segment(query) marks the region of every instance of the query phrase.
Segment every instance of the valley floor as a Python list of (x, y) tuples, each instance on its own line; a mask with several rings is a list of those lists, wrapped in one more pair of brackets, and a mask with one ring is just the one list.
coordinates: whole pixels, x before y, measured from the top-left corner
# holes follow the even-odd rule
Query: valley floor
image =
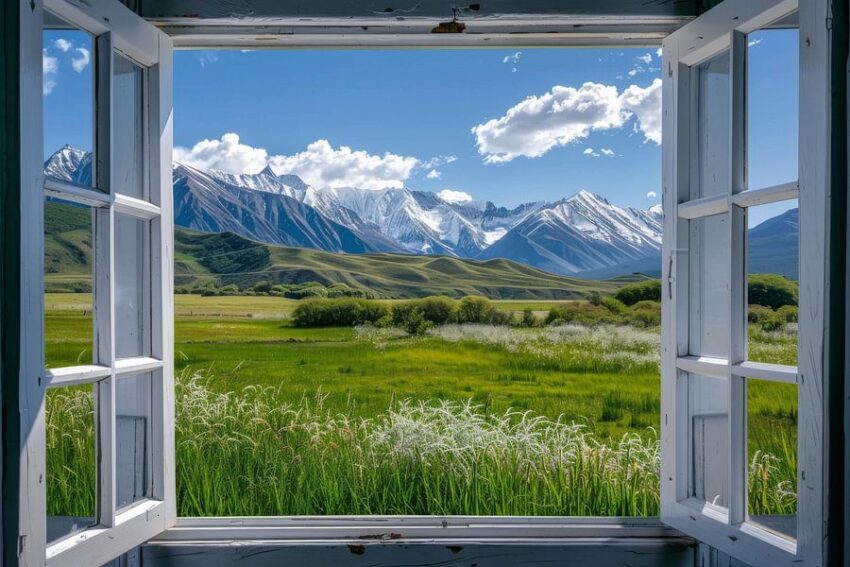
[[(429, 330), (424, 337), (409, 337), (403, 330), (370, 328), (293, 328), (287, 318), (298, 301), (269, 297), (203, 297), (180, 295), (176, 297), (175, 357), (178, 377), (177, 430), (179, 511), (180, 515), (431, 514), (652, 515), (658, 514), (659, 328), (561, 326), (534, 328), (446, 325)], [(790, 513), (795, 507), (796, 464), (788, 448), (796, 445), (796, 402), (794, 391), (756, 382), (749, 390), (749, 431), (752, 483), (750, 490), (751, 513)], [(91, 355), (91, 311), (87, 294), (47, 294), (47, 364), (52, 367), (89, 362)], [(94, 502), (87, 496), (54, 490), (50, 486), (94, 486), (86, 472), (65, 464), (76, 453), (58, 436), (49, 451), (49, 500), (54, 514), (84, 514), (70, 502)], [(789, 333), (763, 333), (751, 328), (751, 349), (765, 362), (794, 363), (796, 339)], [(498, 302), (501, 309), (547, 311), (555, 302)], [(48, 427), (73, 428), (73, 411), (48, 417)], [(55, 407), (86, 407), (67, 398), (53, 401)]]

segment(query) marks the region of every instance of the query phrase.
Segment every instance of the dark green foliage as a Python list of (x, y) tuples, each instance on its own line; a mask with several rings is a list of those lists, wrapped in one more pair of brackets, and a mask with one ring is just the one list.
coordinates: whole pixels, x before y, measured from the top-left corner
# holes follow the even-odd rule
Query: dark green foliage
[(453, 321), (457, 310), (457, 302), (446, 296), (429, 296), (417, 302), (421, 309), (425, 319), (436, 325), (441, 325)]
[(536, 327), (540, 325), (540, 321), (531, 308), (524, 308), (521, 323), (522, 327)]
[(755, 274), (748, 277), (748, 297), (750, 305), (759, 305), (776, 309), (786, 305), (797, 305), (798, 299), (798, 283), (775, 274)]
[(351, 298), (338, 298), (336, 299), (317, 299), (305, 300), (296, 307), (292, 315), (293, 324), (298, 327), (324, 327), (353, 326), (368, 323), (374, 324), (383, 318), (389, 315), (389, 308), (382, 302)]
[(480, 296), (466, 296), (460, 300), (457, 317), (459, 323), (490, 323), (493, 313), (496, 309), (487, 298)]
[(661, 302), (661, 284), (660, 280), (649, 280), (641, 282), (627, 285), (617, 291), (614, 297), (624, 304), (630, 306), (645, 300)]

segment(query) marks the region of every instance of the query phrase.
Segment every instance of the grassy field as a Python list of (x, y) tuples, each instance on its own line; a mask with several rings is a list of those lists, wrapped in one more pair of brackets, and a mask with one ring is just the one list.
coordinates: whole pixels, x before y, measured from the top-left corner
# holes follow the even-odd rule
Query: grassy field
[[(650, 515), (658, 513), (659, 335), (657, 328), (562, 326), (530, 328), (449, 325), (432, 329), (423, 337), (411, 337), (399, 329), (357, 328), (294, 328), (287, 319), (296, 301), (269, 297), (203, 297), (176, 296), (176, 361), (178, 373), (178, 503), (180, 515), (277, 514), (447, 514)], [(792, 512), (796, 506), (795, 487), (796, 401), (794, 387), (755, 382), (748, 390), (751, 473), (750, 507), (753, 514)], [(86, 294), (47, 294), (47, 360), (50, 367), (91, 361), (91, 312)], [(49, 501), (52, 513), (86, 515), (71, 502), (93, 502), (87, 495), (74, 499), (73, 487), (94, 487), (84, 473), (50, 463), (68, 463), (75, 451), (94, 450), (86, 434), (76, 438), (49, 436)], [(752, 358), (767, 362), (795, 363), (795, 337), (790, 331), (768, 333), (752, 328), (750, 339)], [(87, 406), (90, 392), (50, 392), (57, 409), (48, 415), (48, 431), (63, 431)], [(499, 303), (502, 309), (546, 311), (554, 302), (515, 301)], [(91, 462), (93, 452), (79, 461)]]

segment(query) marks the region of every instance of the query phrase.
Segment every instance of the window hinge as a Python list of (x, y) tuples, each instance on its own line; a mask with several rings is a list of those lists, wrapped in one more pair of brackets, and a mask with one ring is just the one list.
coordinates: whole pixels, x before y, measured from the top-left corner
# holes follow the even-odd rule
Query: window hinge
[(23, 555), (26, 543), (26, 535), (19, 535), (18, 542), (18, 556), (20, 557)]
[(671, 254), (669, 258), (667, 284), (668, 282), (668, 299), (672, 300), (673, 292), (673, 285), (675, 282), (675, 278), (673, 274), (673, 255)]

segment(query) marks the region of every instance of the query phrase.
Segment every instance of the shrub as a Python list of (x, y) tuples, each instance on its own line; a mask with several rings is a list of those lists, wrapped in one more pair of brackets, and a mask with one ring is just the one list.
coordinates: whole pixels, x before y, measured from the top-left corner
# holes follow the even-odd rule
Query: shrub
[(750, 304), (755, 304), (777, 309), (785, 305), (792, 305), (796, 306), (798, 301), (798, 284), (779, 275), (773, 274), (755, 274), (748, 277), (748, 296)]
[(324, 298), (328, 297), (328, 290), (322, 286), (314, 286), (309, 286), (291, 289), (286, 293), (286, 297), (293, 299), (320, 298)]
[(417, 306), (408, 313), (403, 325), (403, 327), (408, 334), (416, 336), (423, 336), (425, 333), (433, 324), (424, 317), (422, 309)]
[(521, 323), (522, 327), (534, 327), (539, 326), (539, 319), (531, 308), (524, 308)]
[(661, 307), (659, 302), (647, 300), (643, 300), (635, 304), (631, 307), (630, 319), (637, 325), (643, 327), (653, 327), (661, 325)]
[(470, 295), (462, 298), (459, 305), (457, 318), (459, 323), (489, 323), (495, 309), (489, 299), (481, 296)]
[(457, 307), (456, 302), (450, 298), (445, 296), (431, 296), (423, 299), (418, 302), (425, 319), (436, 325), (442, 325), (454, 320)]
[(617, 314), (623, 314), (628, 311), (627, 307), (621, 302), (615, 298), (609, 296), (605, 296), (601, 298), (601, 304), (612, 313)]
[(589, 294), (588, 299), (591, 305), (597, 306), (601, 305), (602, 299), (602, 295), (598, 292), (594, 291)]
[(272, 291), (272, 287), (270, 282), (264, 280), (258, 282), (254, 284), (252, 288), (254, 292), (259, 293), (268, 293)]
[(627, 285), (618, 290), (614, 297), (619, 301), (626, 305), (630, 306), (644, 300), (657, 301), (661, 301), (661, 284), (660, 280), (649, 280)]
[(761, 330), (765, 332), (774, 332), (783, 329), (785, 325), (785, 320), (782, 315), (775, 313), (770, 313), (772, 314), (762, 319), (760, 326)]
[(777, 309), (776, 313), (787, 323), (798, 323), (798, 307), (791, 305), (785, 305)]
[(772, 315), (773, 311), (769, 307), (765, 307), (761, 305), (748, 305), (748, 321), (751, 323), (759, 323), (768, 317)]
[(389, 308), (383, 303), (367, 300), (351, 298), (323, 299), (323, 298), (305, 300), (299, 304), (293, 312), (292, 317), (293, 322), (296, 326), (307, 327), (353, 326), (368, 323), (376, 323), (389, 315)]

